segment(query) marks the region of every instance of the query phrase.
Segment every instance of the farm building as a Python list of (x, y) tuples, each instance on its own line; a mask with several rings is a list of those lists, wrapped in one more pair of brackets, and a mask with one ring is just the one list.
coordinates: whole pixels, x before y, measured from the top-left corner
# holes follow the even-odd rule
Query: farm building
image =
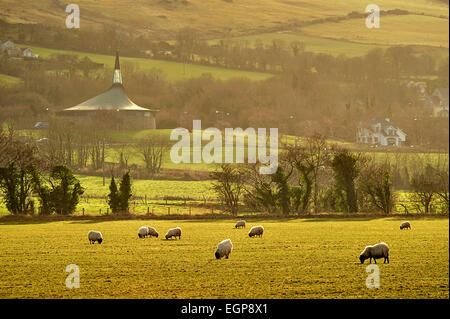
[(396, 126), (391, 123), (389, 118), (384, 119), (373, 119), (365, 121), (360, 122), (357, 128), (357, 137), (356, 135), (357, 143), (366, 144), (388, 146), (392, 145), (397, 146), (403, 146), (406, 140), (406, 135), (400, 128)]
[(97, 116), (104, 116), (109, 118), (115, 122), (120, 122), (120, 126), (129, 129), (156, 129), (155, 114), (157, 110), (148, 109), (137, 105), (130, 100), (126, 93), (123, 85), (119, 59), (119, 54), (116, 53), (115, 67), (112, 86), (107, 91), (80, 104), (60, 111), (58, 115), (67, 117), (74, 122), (86, 122), (86, 119), (93, 118)]

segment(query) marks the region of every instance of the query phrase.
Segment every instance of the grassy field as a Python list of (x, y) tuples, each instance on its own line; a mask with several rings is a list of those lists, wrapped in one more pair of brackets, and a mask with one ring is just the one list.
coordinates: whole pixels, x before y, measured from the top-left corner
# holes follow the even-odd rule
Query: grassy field
[[(136, 65), (141, 72), (148, 72), (154, 69), (160, 69), (163, 73), (166, 79), (170, 81), (175, 81), (198, 77), (204, 74), (210, 74), (214, 77), (219, 79), (226, 80), (232, 78), (247, 78), (256, 81), (263, 80), (271, 77), (271, 74), (255, 72), (235, 70), (216, 67), (189, 64), (185, 66), (183, 63), (142, 58), (121, 57), (121, 64), (130, 63)], [(23, 45), (17, 45), (22, 48), (27, 47), (32, 48), (35, 54), (37, 54), (41, 57), (48, 57), (54, 54), (65, 54), (76, 55), (80, 58), (87, 57), (97, 63), (101, 63), (110, 68), (114, 68), (115, 56), (111, 56), (74, 51), (59, 50)]]
[(4, 74), (0, 74), (0, 86), (8, 86), (6, 87), (14, 86), (21, 83), (22, 81), (21, 79), (16, 77), (10, 76)]
[[(240, 43), (242, 46), (255, 47), (258, 42), (268, 45), (272, 44), (274, 40), (279, 40), (284, 42), (286, 48), (289, 48), (290, 43), (298, 41), (303, 43), (305, 46), (305, 51), (319, 53), (329, 54), (334, 56), (345, 55), (351, 57), (364, 55), (371, 50), (375, 48), (388, 48), (385, 45), (361, 43), (330, 39), (322, 37), (305, 35), (307, 34), (300, 32), (283, 31), (283, 32), (262, 33), (253, 35), (235, 37), (229, 40), (235, 43)], [(221, 39), (208, 41), (211, 45), (219, 43)]]
[[(247, 226), (262, 224), (266, 229), (263, 238), (248, 238), (247, 230), (234, 230), (234, 221), (139, 221), (78, 221), (22, 223), (0, 222), (0, 298), (265, 298), (449, 298), (449, 219), (423, 219), (411, 220), (412, 230), (399, 231), (401, 220), (392, 218), (378, 219), (333, 220), (303, 219), (285, 221), (269, 220), (250, 221)], [(359, 263), (358, 256), (365, 246), (384, 241), (390, 246), (390, 265), (379, 261), (380, 275), (380, 289), (366, 289), (366, 266)], [(214, 253), (217, 243), (229, 237), (235, 246), (229, 259), (215, 260)], [(70, 263), (80, 267), (80, 289), (69, 289), (64, 285), (68, 274), (65, 270)], [(138, 239), (137, 230), (142, 225), (153, 225), (160, 233), (159, 238)], [(184, 232), (180, 240), (164, 240), (165, 230), (179, 225)], [(93, 229), (102, 232), (104, 239), (102, 244), (88, 245), (87, 232)]]
[[(201, 198), (203, 194), (208, 197), (212, 197), (214, 193), (210, 190), (211, 182), (209, 181), (179, 181), (157, 180), (133, 180), (133, 194), (136, 196), (143, 196), (147, 195), (150, 198), (162, 198), (166, 196), (182, 197)], [(89, 176), (77, 176), (83, 186), (86, 187), (86, 195), (95, 196), (106, 196), (109, 192), (109, 178), (106, 179), (106, 186), (103, 186), (101, 177)]]
[(400, 16), (388, 16), (380, 18), (380, 29), (367, 29), (364, 19), (355, 19), (347, 20), (335, 23), (324, 23), (303, 27), (302, 31), (311, 36), (316, 37), (324, 37), (339, 40), (345, 40), (368, 44), (393, 45), (418, 45), (449, 48), (449, 20), (447, 19), (418, 15), (404, 15)]
[[(343, 16), (353, 11), (364, 12), (367, 3), (363, 3), (359, 0), (324, 0), (318, 1), (306, 0), (244, 0), (229, 2), (218, 0), (206, 1), (202, 0), (172, 1), (148, 0), (135, 0), (131, 1), (117, 0), (105, 0), (100, 2), (93, 0), (78, 0), (81, 14), (81, 28), (90, 27), (102, 28), (104, 24), (112, 24), (138, 35), (142, 34), (173, 39), (176, 31), (184, 27), (196, 28), (202, 36), (213, 36), (231, 30), (235, 36), (261, 31), (268, 28), (275, 28), (297, 21), (303, 22), (335, 16)], [(0, 18), (12, 23), (43, 23), (63, 27), (66, 18), (65, 5), (62, 1), (44, 0), (37, 2), (17, 0), (2, 0), (0, 4)], [(413, 1), (401, 0), (378, 0), (377, 5), (383, 10), (402, 9), (411, 12), (437, 16), (448, 16), (448, 6), (439, 1), (417, 0)]]

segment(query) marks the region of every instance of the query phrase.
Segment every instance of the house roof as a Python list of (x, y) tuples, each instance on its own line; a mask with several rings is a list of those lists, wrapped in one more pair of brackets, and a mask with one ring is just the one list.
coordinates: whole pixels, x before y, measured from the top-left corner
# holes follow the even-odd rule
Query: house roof
[(105, 92), (78, 105), (66, 109), (63, 111), (84, 111), (107, 110), (132, 111), (153, 111), (150, 109), (144, 108), (139, 106), (132, 102), (126, 94), (123, 86), (115, 83), (112, 87)]
[(378, 124), (382, 125), (381, 126), (381, 131), (385, 136), (389, 136), (389, 135), (386, 128), (391, 127), (395, 128), (395, 132), (394, 132), (393, 136), (398, 136), (397, 132), (402, 129), (397, 126), (391, 123), (390, 120), (386, 119), (373, 118), (373, 119), (362, 121), (359, 123), (358, 127), (368, 129), (374, 132), (373, 127), (374, 126)]
[(139, 106), (132, 102), (129, 97), (128, 97), (122, 84), (122, 79), (120, 71), (119, 57), (117, 52), (114, 74), (113, 85), (106, 91), (80, 104), (63, 110), (62, 112), (85, 111), (110, 110), (119, 111), (132, 111), (155, 112), (155, 110), (150, 109)]
[(373, 118), (372, 119), (360, 122), (360, 126), (364, 127), (368, 127), (370, 128), (375, 125), (380, 124), (381, 124), (382, 129), (385, 129), (390, 126), (397, 128), (396, 126), (392, 124), (389, 120), (385, 119)]

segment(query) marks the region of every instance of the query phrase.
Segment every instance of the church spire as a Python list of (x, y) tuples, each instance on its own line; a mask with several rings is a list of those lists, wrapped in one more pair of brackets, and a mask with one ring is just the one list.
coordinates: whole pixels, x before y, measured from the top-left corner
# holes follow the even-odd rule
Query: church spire
[(122, 77), (120, 67), (119, 57), (119, 53), (117, 50), (116, 53), (115, 67), (113, 81), (113, 85), (116, 84), (123, 84), (122, 81)]

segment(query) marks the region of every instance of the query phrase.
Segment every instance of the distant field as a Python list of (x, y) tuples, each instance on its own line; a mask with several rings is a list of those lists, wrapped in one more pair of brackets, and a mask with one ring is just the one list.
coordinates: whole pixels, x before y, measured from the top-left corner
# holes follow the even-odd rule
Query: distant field
[[(201, 199), (203, 195), (207, 197), (211, 197), (215, 195), (211, 190), (211, 181), (178, 181), (156, 180), (133, 180), (133, 195), (143, 197), (146, 195), (150, 198), (162, 198), (166, 196), (183, 197), (189, 197), (197, 199)], [(78, 175), (77, 177), (86, 189), (85, 195), (96, 196), (106, 196), (109, 192), (109, 188), (110, 178), (106, 178), (106, 185), (103, 187), (102, 179), (101, 177)]]
[[(172, 81), (184, 80), (189, 78), (198, 77), (204, 74), (210, 74), (214, 77), (219, 79), (226, 80), (232, 78), (248, 78), (255, 81), (263, 80), (271, 77), (271, 74), (236, 70), (198, 65), (190, 64), (184, 66), (182, 63), (142, 58), (135, 58), (121, 57), (121, 63), (127, 62), (135, 64), (140, 72), (147, 72), (153, 69), (158, 69), (162, 70), (167, 80)], [(115, 56), (111, 56), (81, 52), (60, 50), (37, 47), (32, 47), (24, 45), (17, 45), (20, 47), (29, 47), (33, 49), (35, 53), (42, 57), (47, 57), (53, 54), (67, 54), (76, 55), (80, 57), (88, 57), (93, 61), (97, 63), (101, 63), (110, 68), (114, 67)]]
[(330, 22), (303, 27), (302, 31), (311, 36), (316, 37), (324, 37), (339, 40), (345, 40), (368, 44), (391, 45), (418, 45), (449, 48), (449, 20), (440, 18), (418, 15), (403, 15), (399, 16), (392, 16), (380, 17), (380, 29), (367, 29), (364, 19), (355, 19), (347, 20), (335, 23)]
[[(243, 0), (228, 2), (221, 0), (213, 0), (209, 1), (199, 0), (176, 1), (142, 0), (125, 1), (121, 0), (105, 0), (100, 2), (95, 0), (77, 0), (81, 13), (81, 28), (101, 28), (106, 24), (114, 24), (137, 35), (143, 34), (153, 36), (158, 38), (173, 39), (176, 31), (184, 27), (190, 27), (196, 29), (204, 37), (213, 37), (231, 30), (233, 37), (250, 33), (261, 32), (270, 28), (275, 28), (295, 22), (304, 22), (336, 16), (344, 16), (353, 11), (364, 12), (367, 3), (356, 0), (254, 0)], [(43, 0), (38, 2), (17, 0), (1, 0), (0, 5), (0, 18), (12, 23), (45, 23), (63, 28), (66, 16), (64, 2), (57, 0)], [(448, 17), (448, 6), (439, 1), (417, 0), (413, 1), (403, 0), (379, 0), (375, 2), (384, 10), (401, 9), (417, 13), (438, 16), (442, 15)]]
[[(274, 40), (279, 40), (283, 41), (287, 50), (292, 42), (299, 41), (305, 45), (305, 51), (317, 53), (329, 54), (334, 56), (345, 55), (350, 57), (366, 55), (371, 49), (378, 48), (384, 49), (388, 46), (373, 44), (357, 43), (346, 41), (309, 36), (300, 32), (287, 32), (282, 32), (264, 33), (253, 35), (237, 37), (229, 39), (233, 42), (239, 43), (243, 46), (248, 45), (246, 46), (254, 47), (258, 41), (266, 45), (271, 45)], [(210, 40), (209, 43), (214, 44), (218, 43), (220, 39), (218, 40)]]
[(14, 86), (21, 83), (22, 81), (21, 79), (16, 77), (10, 76), (4, 74), (0, 74), (0, 86), (6, 86), (11, 87), (9, 86)]
[[(285, 298), (290, 299), (339, 298), (449, 298), (449, 219), (411, 219), (412, 230), (399, 231), (400, 218), (335, 220), (329, 219), (266, 220), (248, 221), (247, 229), (234, 229), (234, 221), (194, 221), (182, 220), (172, 221), (150, 220), (110, 221), (88, 220), (40, 223), (0, 222), (0, 298), (218, 298)], [(364, 246), (384, 241), (390, 246), (390, 264), (377, 260), (380, 271), (380, 289), (368, 289), (366, 285), (368, 260), (361, 266), (358, 257)], [(80, 289), (67, 289), (65, 283), (67, 275), (66, 265), (77, 264), (80, 270)], [(231, 238), (234, 248), (229, 259), (216, 260), (214, 254), (217, 243), (226, 238)], [(154, 226), (159, 232), (159, 238), (138, 239), (137, 230), (143, 225)], [(101, 231), (105, 241), (101, 244), (90, 245), (86, 236), (89, 230)], [(266, 228), (262, 238), (249, 238), (246, 233), (252, 225), (262, 225)], [(164, 240), (167, 229), (177, 226), (182, 228), (181, 240)]]

